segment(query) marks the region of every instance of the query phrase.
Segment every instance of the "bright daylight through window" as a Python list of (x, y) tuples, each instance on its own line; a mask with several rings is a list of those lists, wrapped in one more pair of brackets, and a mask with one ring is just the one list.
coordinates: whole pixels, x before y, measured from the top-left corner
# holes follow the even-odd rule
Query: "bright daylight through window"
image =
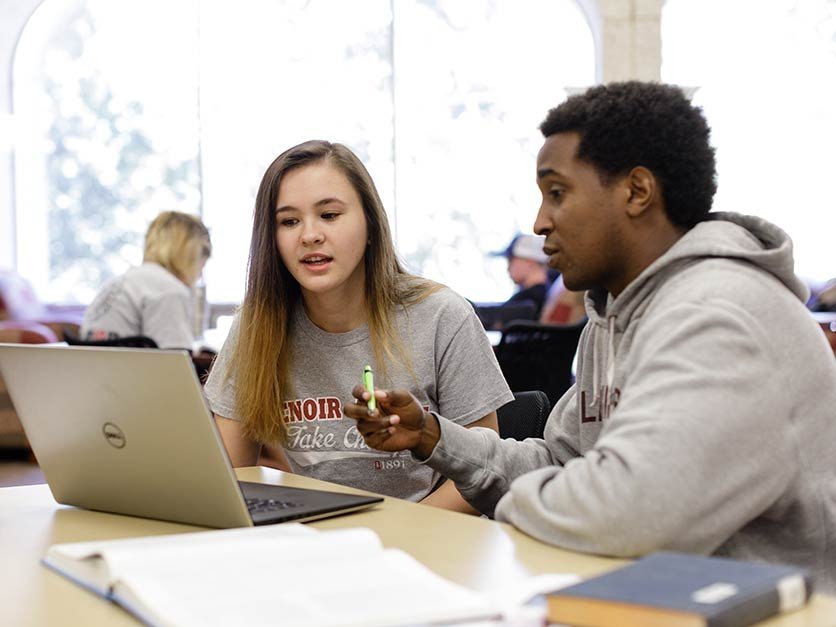
[(663, 80), (697, 88), (692, 99), (704, 109), (712, 130), (712, 142), (717, 148), (719, 190), (713, 208), (758, 215), (781, 226), (793, 239), (797, 274), (818, 282), (836, 276), (833, 235), (836, 230), (836, 212), (833, 207), (832, 179), (836, 164), (836, 115), (836, 2), (832, 0), (734, 0), (667, 0), (663, 14)]
[(201, 213), (212, 232), (214, 252), (205, 272), (210, 301), (238, 301), (242, 298), (255, 188), (268, 164), (281, 150), (308, 138), (325, 138), (345, 143), (360, 155), (381, 190), (402, 256), (411, 270), (444, 282), (472, 300), (503, 300), (513, 289), (501, 260), (487, 258), (484, 252), (503, 248), (516, 231), (530, 232), (539, 200), (532, 167), (541, 141), (537, 127), (547, 110), (565, 98), (565, 89), (594, 82), (594, 57), (591, 33), (575, 1), (472, 0), (277, 0), (231, 4), (191, 0), (114, 3), (103, 0), (46, 0), (29, 21), (16, 51), (13, 90), (16, 121), (25, 140), (16, 147), (16, 222), (20, 265), (47, 300), (87, 302), (105, 280), (140, 262), (144, 227), (159, 210), (168, 209)]

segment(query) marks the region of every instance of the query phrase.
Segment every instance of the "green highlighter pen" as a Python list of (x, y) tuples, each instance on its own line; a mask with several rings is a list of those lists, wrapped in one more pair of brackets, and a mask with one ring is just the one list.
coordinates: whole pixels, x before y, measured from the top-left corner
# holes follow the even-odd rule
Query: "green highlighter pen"
[(363, 380), (363, 384), (371, 396), (368, 402), (368, 407), (370, 413), (376, 409), (376, 399), (374, 395), (374, 387), (373, 374), (371, 366), (367, 365), (364, 367)]

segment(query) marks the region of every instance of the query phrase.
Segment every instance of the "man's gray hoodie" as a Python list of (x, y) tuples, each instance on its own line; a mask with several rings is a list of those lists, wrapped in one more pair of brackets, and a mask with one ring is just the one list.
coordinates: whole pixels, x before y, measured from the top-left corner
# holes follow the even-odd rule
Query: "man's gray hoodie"
[(810, 568), (819, 589), (836, 593), (836, 363), (824, 336), (804, 306), (809, 291), (793, 273), (792, 243), (782, 230), (756, 217), (716, 213), (689, 231), (613, 300), (604, 291), (587, 294), (588, 321), (578, 348), (577, 382), (552, 409), (543, 440), (504, 441), (487, 429), (466, 429), (440, 418), (441, 440), (426, 463), (454, 480), (463, 496), (483, 512), (510, 523), (544, 542), (579, 551), (615, 556), (634, 556), (663, 549), (790, 563)]

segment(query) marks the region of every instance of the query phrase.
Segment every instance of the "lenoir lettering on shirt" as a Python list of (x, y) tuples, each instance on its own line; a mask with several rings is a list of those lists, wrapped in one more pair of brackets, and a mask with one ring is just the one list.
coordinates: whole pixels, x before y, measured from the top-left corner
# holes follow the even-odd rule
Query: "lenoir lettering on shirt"
[[(343, 416), (341, 399), (333, 396), (293, 399), (285, 402), (282, 415), (288, 426), (288, 437), (287, 448), (298, 450), (333, 449), (338, 447), (344, 449), (369, 449), (358, 430), (353, 420), (340, 439), (340, 434), (329, 429), (324, 429), (315, 423), (319, 421), (341, 421)], [(429, 406), (425, 404), (424, 409), (429, 411)]]
[(343, 416), (341, 402), (339, 398), (331, 396), (312, 398), (296, 399), (285, 402), (282, 414), (285, 422), (290, 423), (306, 421), (323, 420), (341, 420)]

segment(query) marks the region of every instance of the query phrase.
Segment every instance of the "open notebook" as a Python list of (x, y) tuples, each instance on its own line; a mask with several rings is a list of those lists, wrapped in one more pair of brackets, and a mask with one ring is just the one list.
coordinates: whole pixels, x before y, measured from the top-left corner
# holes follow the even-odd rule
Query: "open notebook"
[(223, 528), (314, 519), (366, 508), (382, 501), (381, 497), (346, 494), (236, 481), (187, 352), (141, 349), (0, 344), (0, 370), (30, 443), (56, 501), (89, 509)]
[(509, 584), (494, 592), (476, 592), (444, 579), (401, 550), (383, 547), (376, 533), (366, 528), (353, 528), (320, 532), (310, 527), (294, 524), (250, 529), (217, 530), (165, 536), (52, 545), (44, 558), (45, 565), (122, 606), (149, 625), (210, 626), (236, 625), (354, 626), (440, 624), (518, 616), (523, 609), (530, 619), (532, 611), (537, 615), (531, 624), (543, 623), (545, 605), (526, 607), (521, 605), (533, 595), (578, 581), (574, 575), (547, 575)]

